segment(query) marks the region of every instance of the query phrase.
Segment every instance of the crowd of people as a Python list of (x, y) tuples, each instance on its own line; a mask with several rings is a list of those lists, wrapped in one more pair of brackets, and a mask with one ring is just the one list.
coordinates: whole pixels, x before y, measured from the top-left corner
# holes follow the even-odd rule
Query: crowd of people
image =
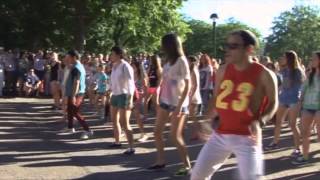
[[(183, 167), (177, 171), (176, 176), (184, 176), (191, 173), (191, 180), (198, 180), (209, 179), (233, 152), (237, 156), (239, 171), (239, 178), (244, 180), (261, 178), (264, 172), (263, 167), (263, 149), (270, 150), (279, 148), (281, 127), (284, 120), (288, 120), (293, 134), (293, 144), (292, 163), (299, 165), (309, 163), (310, 134), (316, 132), (320, 141), (320, 52), (313, 53), (308, 65), (304, 66), (303, 62), (295, 51), (288, 50), (278, 60), (272, 61), (268, 56), (258, 57), (254, 56), (254, 50), (258, 45), (255, 35), (249, 31), (239, 30), (230, 34), (225, 45), (225, 55), (223, 63), (212, 58), (208, 55), (200, 53), (192, 56), (185, 56), (180, 38), (175, 34), (167, 34), (162, 38), (161, 47), (164, 56), (140, 54), (134, 57), (127, 55), (124, 49), (120, 47), (113, 47), (109, 55), (85, 53), (81, 55), (75, 50), (71, 50), (64, 54), (38, 51), (36, 54), (23, 52), (18, 55), (9, 51), (1, 55), (0, 63), (5, 71), (5, 91), (28, 96), (35, 96), (48, 93), (53, 97), (53, 109), (62, 109), (64, 113), (64, 118), (67, 123), (66, 128), (61, 134), (76, 133), (73, 123), (74, 119), (78, 120), (84, 131), (80, 138), (87, 139), (95, 135), (80, 112), (80, 108), (85, 98), (89, 98), (89, 103), (101, 119), (108, 119), (113, 123), (114, 141), (109, 148), (122, 148), (121, 137), (123, 131), (128, 141), (128, 148), (123, 154), (130, 155), (135, 154), (135, 142), (130, 121), (132, 113), (139, 128), (140, 134), (139, 142), (144, 142), (149, 138), (144, 129), (144, 123), (152, 114), (156, 116), (154, 133), (155, 145), (157, 152), (155, 163), (147, 169), (152, 170), (157, 170), (165, 168), (163, 132), (166, 123), (170, 123), (171, 138), (178, 151)], [(207, 141), (200, 153), (192, 171), (187, 149), (184, 140), (183, 132), (187, 120), (191, 121), (192, 131), (191, 140)], [(262, 134), (261, 127), (270, 122), (274, 124), (274, 140), (268, 145), (262, 146)], [(210, 136), (205, 130), (206, 127), (197, 120), (200, 114), (208, 121), (213, 130)]]

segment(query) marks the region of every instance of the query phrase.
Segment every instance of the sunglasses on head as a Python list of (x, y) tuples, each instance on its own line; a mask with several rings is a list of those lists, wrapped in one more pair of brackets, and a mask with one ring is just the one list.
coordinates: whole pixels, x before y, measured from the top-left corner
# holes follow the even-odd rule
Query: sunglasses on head
[(234, 50), (238, 49), (243, 46), (243, 44), (233, 43), (225, 43), (224, 45), (224, 49), (227, 50)]

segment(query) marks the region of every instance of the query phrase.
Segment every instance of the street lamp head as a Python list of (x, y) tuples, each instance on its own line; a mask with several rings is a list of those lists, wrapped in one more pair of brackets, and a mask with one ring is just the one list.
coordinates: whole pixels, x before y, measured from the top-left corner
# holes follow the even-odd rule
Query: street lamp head
[(216, 21), (217, 18), (218, 20), (218, 14), (214, 13), (212, 15), (211, 13), (210, 19), (213, 19), (211, 20)]

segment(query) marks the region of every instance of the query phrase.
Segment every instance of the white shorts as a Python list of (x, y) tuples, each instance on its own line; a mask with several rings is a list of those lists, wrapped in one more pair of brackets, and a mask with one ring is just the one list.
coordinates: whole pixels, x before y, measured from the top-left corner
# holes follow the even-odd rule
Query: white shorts
[(191, 174), (191, 180), (207, 180), (211, 179), (212, 175), (220, 168), (233, 152), (236, 157), (238, 163), (239, 177), (238, 179), (245, 180), (254, 180), (259, 179), (263, 176), (264, 172), (264, 168), (262, 147), (254, 144), (253, 140), (251, 140), (248, 136), (227, 134), (219, 134), (214, 131), (210, 139), (204, 146), (201, 150)]

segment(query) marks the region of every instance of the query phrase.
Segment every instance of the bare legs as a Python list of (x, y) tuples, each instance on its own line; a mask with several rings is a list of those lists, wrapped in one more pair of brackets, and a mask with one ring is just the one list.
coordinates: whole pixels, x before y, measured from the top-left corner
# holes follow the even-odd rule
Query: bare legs
[(113, 122), (114, 134), (115, 142), (116, 144), (120, 144), (120, 140), (121, 126), (124, 128), (129, 145), (130, 148), (133, 148), (134, 145), (133, 140), (133, 135), (131, 126), (129, 121), (131, 113), (131, 110), (124, 109), (120, 108), (117, 108), (113, 106), (111, 106), (111, 117)]
[(169, 115), (171, 115), (169, 112), (159, 107), (157, 113), (157, 117), (155, 125), (155, 129), (154, 133), (155, 137), (155, 143), (157, 151), (156, 165), (161, 165), (165, 164), (164, 151), (164, 143), (162, 135), (166, 123), (170, 116), (171, 124), (171, 130), (170, 128), (171, 138), (173, 142), (177, 148), (178, 151), (181, 159), (183, 163), (186, 168), (191, 168), (191, 166), (189, 158), (185, 144), (183, 139), (183, 135), (182, 133), (184, 129), (185, 118), (185, 114), (178, 117), (173, 117)]

